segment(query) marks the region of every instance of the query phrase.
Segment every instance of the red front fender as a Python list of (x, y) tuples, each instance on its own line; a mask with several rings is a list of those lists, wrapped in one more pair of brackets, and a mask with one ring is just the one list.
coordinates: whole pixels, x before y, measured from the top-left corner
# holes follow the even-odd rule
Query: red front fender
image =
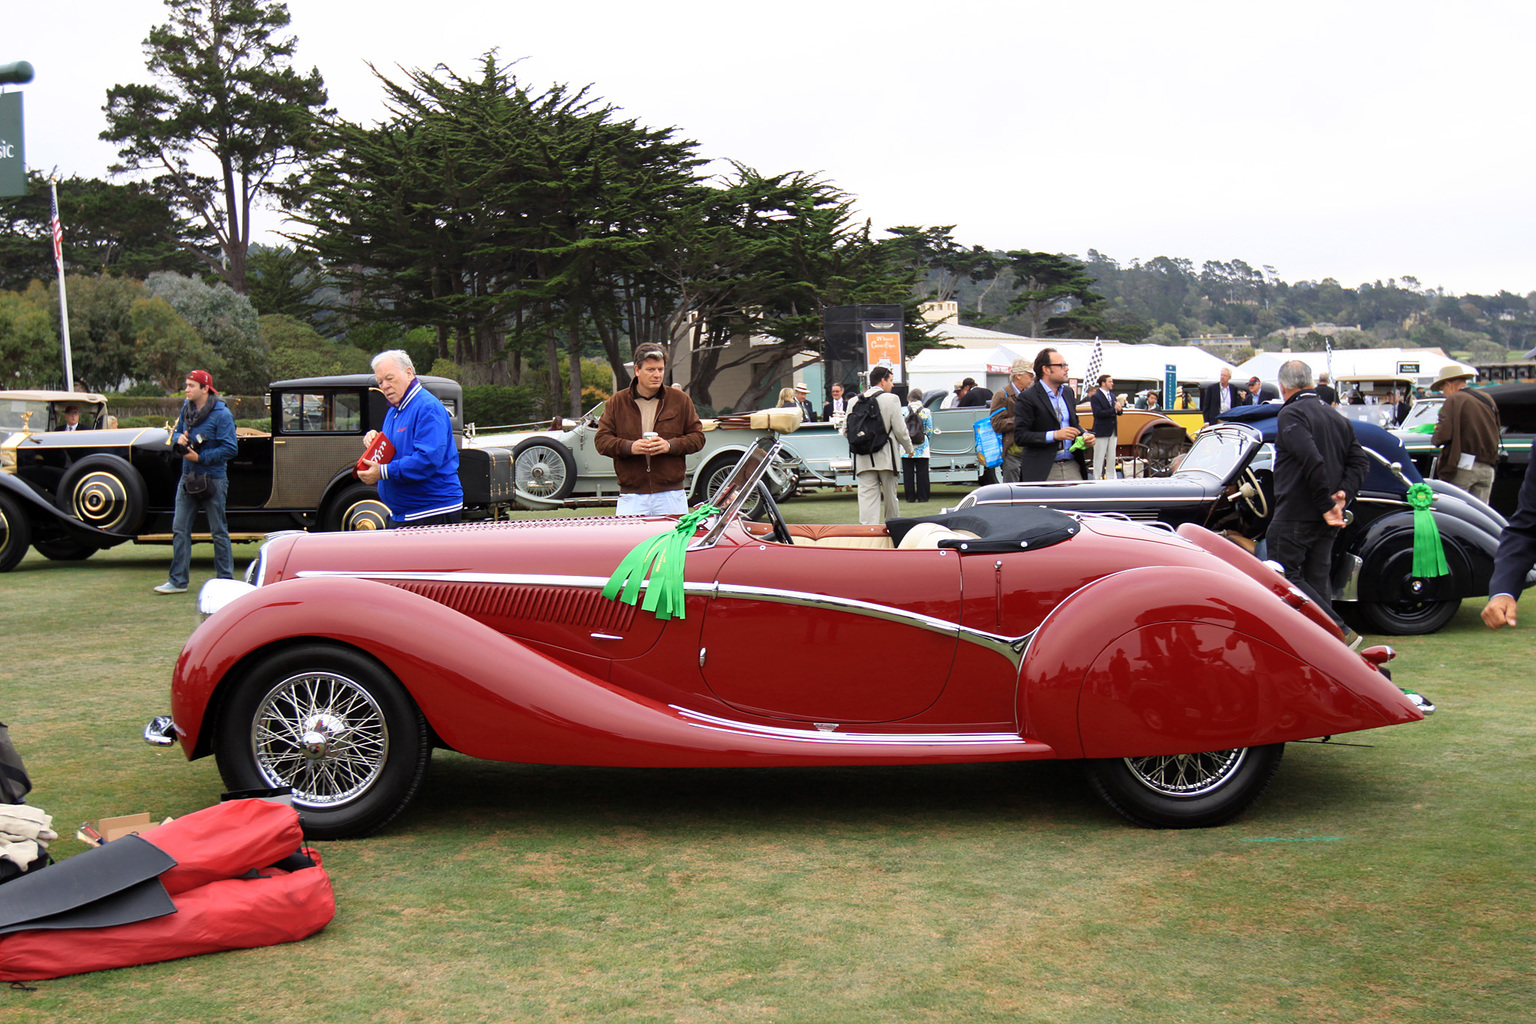
[(1415, 706), (1371, 664), (1347, 648), (1332, 633), (1245, 576), (1191, 567), (1142, 567), (1103, 578), (1074, 593), (1044, 620), (1024, 659), (1021, 714), (1027, 735), (1046, 742), (1063, 757), (1115, 757), (1181, 753), (1259, 745), (1396, 724), (1423, 718)]

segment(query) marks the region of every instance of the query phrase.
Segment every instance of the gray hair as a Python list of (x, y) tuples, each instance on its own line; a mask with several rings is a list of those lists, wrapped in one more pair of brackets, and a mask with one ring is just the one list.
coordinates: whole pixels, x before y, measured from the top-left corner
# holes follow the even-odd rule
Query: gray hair
[(409, 354), (401, 349), (382, 351), (373, 357), (370, 364), (371, 368), (376, 371), (380, 362), (387, 360), (393, 361), (399, 369), (415, 373), (414, 364)]
[(1315, 384), (1311, 367), (1305, 362), (1301, 360), (1290, 360), (1281, 365), (1278, 372), (1278, 381), (1281, 387), (1294, 391), (1310, 388)]
[(924, 395), (923, 391), (917, 388), (912, 388), (909, 392), (909, 401), (920, 401), (923, 399)]

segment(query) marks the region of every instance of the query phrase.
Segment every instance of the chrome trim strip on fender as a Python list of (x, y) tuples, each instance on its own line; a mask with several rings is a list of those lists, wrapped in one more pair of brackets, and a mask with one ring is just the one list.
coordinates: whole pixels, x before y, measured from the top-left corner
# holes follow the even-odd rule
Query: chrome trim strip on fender
[[(902, 623), (932, 632), (954, 636), (958, 639), (994, 651), (1019, 667), (1035, 631), (1019, 636), (1009, 636), (976, 629), (954, 622), (896, 607), (823, 594), (744, 585), (689, 582), (684, 585), (686, 594), (713, 598), (763, 601), (831, 609)], [(465, 571), (435, 572), (380, 572), (325, 570), (300, 570), (295, 578), (345, 577), (387, 582), (481, 583), (486, 584), (601, 589), (608, 583), (608, 577), (540, 574), (483, 573)]]
[(1021, 736), (1011, 733), (865, 733), (835, 732), (822, 729), (823, 723), (816, 723), (816, 730), (747, 723), (719, 717), (676, 705), (668, 705), (671, 709), (694, 725), (736, 733), (744, 733), (816, 744), (869, 744), (899, 746), (995, 745), (1001, 748), (1012, 749), (1030, 745)]

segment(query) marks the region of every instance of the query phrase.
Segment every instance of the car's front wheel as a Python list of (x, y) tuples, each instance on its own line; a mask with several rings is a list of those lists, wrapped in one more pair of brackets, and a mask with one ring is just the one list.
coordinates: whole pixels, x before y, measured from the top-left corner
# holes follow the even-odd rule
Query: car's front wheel
[(401, 684), (371, 658), (351, 648), (326, 644), (309, 644), (266, 655), (243, 674), (223, 709), (216, 728), (215, 755), (224, 783), (232, 789), (291, 788), (308, 838), (331, 839), (364, 836), (384, 826), (403, 810), (423, 780), (432, 750), (425, 718)]
[(1423, 580), (1412, 580), (1405, 583), (1403, 599), (1395, 602), (1358, 602), (1353, 609), (1367, 631), (1387, 635), (1423, 635), (1438, 631), (1451, 621), (1460, 607), (1460, 600), (1430, 600), (1414, 595), (1411, 588), (1416, 583), (1423, 586)]
[(32, 539), (32, 525), (27, 513), (21, 503), (0, 492), (0, 572), (9, 572), (22, 560)]
[(1153, 828), (1186, 828), (1214, 826), (1228, 821), (1251, 805), (1263, 792), (1279, 766), (1285, 748), (1282, 744), (1187, 754), (1091, 760), (1086, 765), (1089, 778), (1096, 791), (1111, 806), (1134, 823)]
[(537, 498), (553, 501), (563, 500), (573, 492), (577, 475), (575, 461), (569, 449), (560, 441), (542, 438), (531, 438), (519, 444), (514, 451), (513, 460), (514, 483), (517, 489)]

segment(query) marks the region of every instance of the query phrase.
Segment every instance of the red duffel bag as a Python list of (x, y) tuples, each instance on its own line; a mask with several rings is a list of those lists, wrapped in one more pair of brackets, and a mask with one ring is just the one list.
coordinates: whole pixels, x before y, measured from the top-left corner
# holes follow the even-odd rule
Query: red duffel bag
[[(290, 807), (259, 800), (239, 800), (198, 811), (146, 833), (140, 839), (155, 844), (178, 863), (158, 876), (175, 907), (174, 913), (105, 927), (56, 928), (41, 920), (37, 927), (0, 935), (0, 981), (35, 980), (215, 952), (297, 941), (321, 931), (334, 917), (335, 903), (330, 881), (315, 850), (302, 850), (311, 866), (295, 866), (301, 834), (297, 814)], [(9, 889), (26, 880), (21, 878), (0, 890), (0, 901)], [(42, 879), (47, 870), (28, 877)], [(89, 851), (72, 859), (91, 857)]]

